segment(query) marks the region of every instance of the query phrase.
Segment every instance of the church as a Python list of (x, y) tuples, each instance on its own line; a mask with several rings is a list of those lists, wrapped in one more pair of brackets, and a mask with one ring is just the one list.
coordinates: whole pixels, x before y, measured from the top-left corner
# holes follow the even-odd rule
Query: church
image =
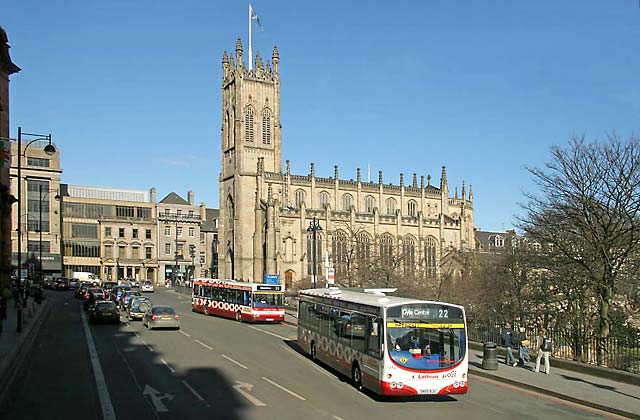
[(340, 286), (364, 286), (357, 276), (378, 276), (382, 270), (393, 269), (401, 278), (415, 278), (417, 282), (438, 278), (442, 273), (443, 262), (450, 253), (474, 249), (473, 192), (462, 184), (460, 197), (456, 187), (454, 195), (450, 197), (446, 169), (443, 165), (439, 184), (433, 185), (430, 177), (414, 175), (405, 181), (403, 173), (398, 184), (384, 183), (382, 170), (376, 182), (363, 182), (360, 167), (356, 171), (356, 180), (340, 179), (339, 168), (335, 166), (333, 177), (317, 177), (312, 162), (306, 175), (291, 175), (289, 161), (282, 162), (282, 136), (280, 112), (280, 59), (277, 47), (273, 49), (271, 60), (264, 61), (258, 52), (255, 57), (255, 68), (245, 67), (242, 42), (238, 38), (234, 55), (224, 52), (222, 59), (222, 103), (219, 250), (219, 278), (262, 283), (266, 275), (276, 275), (287, 289), (316, 284), (322, 288), (328, 278)]

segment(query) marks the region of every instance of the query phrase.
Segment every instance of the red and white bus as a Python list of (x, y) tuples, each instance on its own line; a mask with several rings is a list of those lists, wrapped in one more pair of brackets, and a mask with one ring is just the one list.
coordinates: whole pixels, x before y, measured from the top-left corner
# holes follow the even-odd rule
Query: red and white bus
[(192, 291), (192, 310), (207, 315), (215, 315), (234, 319), (238, 321), (259, 322), (283, 322), (285, 314), (284, 303), (284, 285), (279, 285), (242, 282), (202, 278), (194, 279)]
[(330, 288), (305, 290), (299, 293), (298, 329), (298, 344), (314, 360), (319, 360), (350, 377), (357, 387), (362, 386), (382, 395), (399, 396), (465, 394), (468, 388), (468, 351), (465, 312), (462, 306), (440, 302), (426, 301), (387, 296), (379, 291), (362, 289), (358, 291), (345, 289)]

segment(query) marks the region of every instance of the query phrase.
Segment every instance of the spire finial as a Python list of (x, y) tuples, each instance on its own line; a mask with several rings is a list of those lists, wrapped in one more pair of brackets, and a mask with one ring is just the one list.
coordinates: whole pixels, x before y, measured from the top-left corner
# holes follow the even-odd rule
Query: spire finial
[(415, 188), (417, 188), (417, 174), (415, 173), (413, 173), (412, 187)]
[(383, 171), (380, 170), (379, 173), (379, 181), (378, 181), (381, 186), (383, 183)]
[(470, 183), (469, 190), (469, 201), (473, 202), (473, 193), (472, 186)]
[(286, 174), (289, 175), (290, 175), (290, 160), (286, 160)]
[(403, 173), (400, 173), (400, 186), (403, 187), (404, 185), (404, 177)]
[(357, 182), (361, 182), (361, 168), (357, 168)]
[(425, 185), (425, 179), (424, 175), (421, 175), (420, 180), (421, 180), (420, 183), (420, 188), (423, 189), (424, 189)]
[(427, 176), (428, 186), (431, 186), (431, 180), (432, 178), (430, 174)]
[(466, 191), (465, 182), (463, 179), (462, 186), (462, 197), (463, 201), (466, 200)]
[(315, 165), (313, 161), (310, 166), (310, 175), (313, 177), (315, 177)]
[(441, 179), (441, 189), (448, 187), (447, 181), (446, 168), (445, 166), (442, 166)]
[(339, 174), (338, 169), (338, 165), (334, 165), (334, 176), (337, 181), (338, 179)]

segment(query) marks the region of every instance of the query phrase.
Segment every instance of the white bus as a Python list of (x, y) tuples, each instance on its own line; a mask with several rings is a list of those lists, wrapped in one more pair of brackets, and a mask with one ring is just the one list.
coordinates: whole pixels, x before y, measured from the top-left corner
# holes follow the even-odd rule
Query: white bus
[(465, 312), (462, 306), (445, 303), (386, 296), (375, 289), (358, 291), (346, 289), (331, 288), (304, 290), (299, 293), (298, 330), (298, 344), (314, 361), (319, 360), (350, 377), (357, 388), (364, 387), (382, 395), (401, 396), (426, 395), (466, 394), (468, 387), (468, 351)]
[(283, 322), (285, 317), (284, 300), (284, 285), (264, 284), (202, 278), (194, 279), (192, 290), (192, 310), (207, 315), (215, 315), (234, 319), (238, 321), (261, 322)]

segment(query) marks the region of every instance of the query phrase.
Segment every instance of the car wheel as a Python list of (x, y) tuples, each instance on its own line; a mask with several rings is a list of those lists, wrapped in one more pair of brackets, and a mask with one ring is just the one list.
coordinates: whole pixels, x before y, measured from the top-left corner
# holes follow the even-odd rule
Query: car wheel
[(239, 310), (236, 314), (236, 321), (241, 322), (242, 322), (242, 316), (240, 311)]

